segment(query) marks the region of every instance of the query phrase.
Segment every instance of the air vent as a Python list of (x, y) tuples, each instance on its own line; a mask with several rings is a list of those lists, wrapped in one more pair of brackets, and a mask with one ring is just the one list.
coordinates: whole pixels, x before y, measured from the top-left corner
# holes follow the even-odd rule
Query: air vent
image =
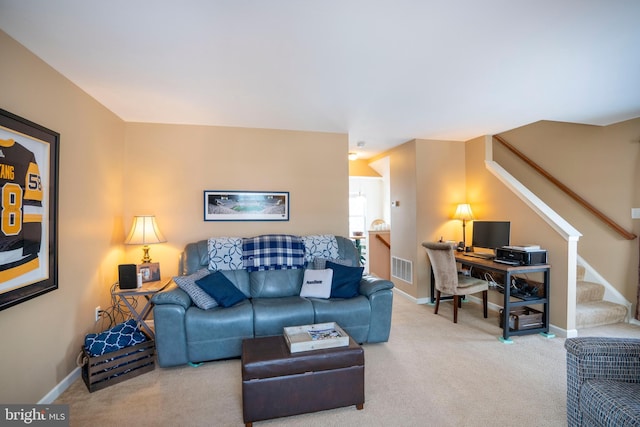
[(412, 284), (413, 273), (412, 272), (412, 262), (398, 257), (392, 256), (392, 276), (396, 278)]

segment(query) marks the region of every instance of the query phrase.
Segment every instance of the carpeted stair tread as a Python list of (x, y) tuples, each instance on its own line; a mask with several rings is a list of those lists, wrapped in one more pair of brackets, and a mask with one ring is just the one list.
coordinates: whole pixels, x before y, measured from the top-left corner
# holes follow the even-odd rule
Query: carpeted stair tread
[(578, 303), (576, 307), (576, 328), (578, 329), (617, 323), (624, 322), (627, 314), (627, 308), (621, 305), (606, 301), (594, 301), (590, 302)]
[(605, 289), (603, 285), (597, 283), (585, 281), (576, 281), (576, 301), (578, 304), (586, 302), (594, 302), (603, 300)]

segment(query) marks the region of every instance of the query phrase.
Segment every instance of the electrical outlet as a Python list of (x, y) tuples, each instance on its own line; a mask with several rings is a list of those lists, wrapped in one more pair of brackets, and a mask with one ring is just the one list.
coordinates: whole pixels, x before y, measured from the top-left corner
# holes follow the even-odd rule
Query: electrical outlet
[(100, 318), (101, 314), (102, 311), (100, 306), (97, 306), (95, 309), (95, 322), (98, 322)]
[(640, 208), (632, 208), (632, 216), (631, 214), (632, 219), (640, 219)]

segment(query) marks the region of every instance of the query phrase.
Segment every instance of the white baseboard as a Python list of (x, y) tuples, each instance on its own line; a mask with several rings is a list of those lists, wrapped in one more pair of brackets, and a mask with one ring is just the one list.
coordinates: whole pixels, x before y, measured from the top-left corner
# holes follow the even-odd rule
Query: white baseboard
[(393, 292), (397, 293), (403, 297), (417, 304), (424, 304), (429, 303), (430, 299), (431, 298), (416, 298), (399, 289), (395, 287), (394, 286), (393, 291)]
[(578, 336), (578, 332), (577, 329), (568, 330), (555, 327), (555, 326), (551, 325), (550, 330), (558, 336), (566, 338), (573, 338)]
[(59, 383), (37, 403), (40, 404), (51, 404), (81, 376), (81, 367), (77, 367)]

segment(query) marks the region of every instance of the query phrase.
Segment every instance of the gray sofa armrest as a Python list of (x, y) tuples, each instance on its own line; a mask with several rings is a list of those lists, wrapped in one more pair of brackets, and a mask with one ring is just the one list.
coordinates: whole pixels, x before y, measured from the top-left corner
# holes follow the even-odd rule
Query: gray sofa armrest
[(172, 281), (165, 289), (157, 293), (152, 297), (151, 302), (155, 305), (174, 304), (178, 305), (182, 307), (186, 310), (192, 305), (191, 299), (187, 293), (181, 289)]
[(567, 369), (567, 420), (570, 427), (583, 425), (583, 416), (580, 406), (580, 391), (585, 381), (592, 380), (609, 380), (625, 382), (640, 382), (640, 340), (627, 338), (591, 337), (580, 337), (576, 338), (568, 338), (565, 342)]
[(383, 290), (392, 289), (394, 286), (393, 282), (370, 275), (366, 275), (361, 278), (359, 289), (359, 293), (368, 297), (377, 292)]
[(579, 338), (570, 338), (565, 341), (565, 347), (567, 351), (567, 368), (582, 381), (589, 379), (607, 379), (621, 381), (629, 381), (638, 382), (640, 378), (640, 339), (599, 337), (581, 337)]

